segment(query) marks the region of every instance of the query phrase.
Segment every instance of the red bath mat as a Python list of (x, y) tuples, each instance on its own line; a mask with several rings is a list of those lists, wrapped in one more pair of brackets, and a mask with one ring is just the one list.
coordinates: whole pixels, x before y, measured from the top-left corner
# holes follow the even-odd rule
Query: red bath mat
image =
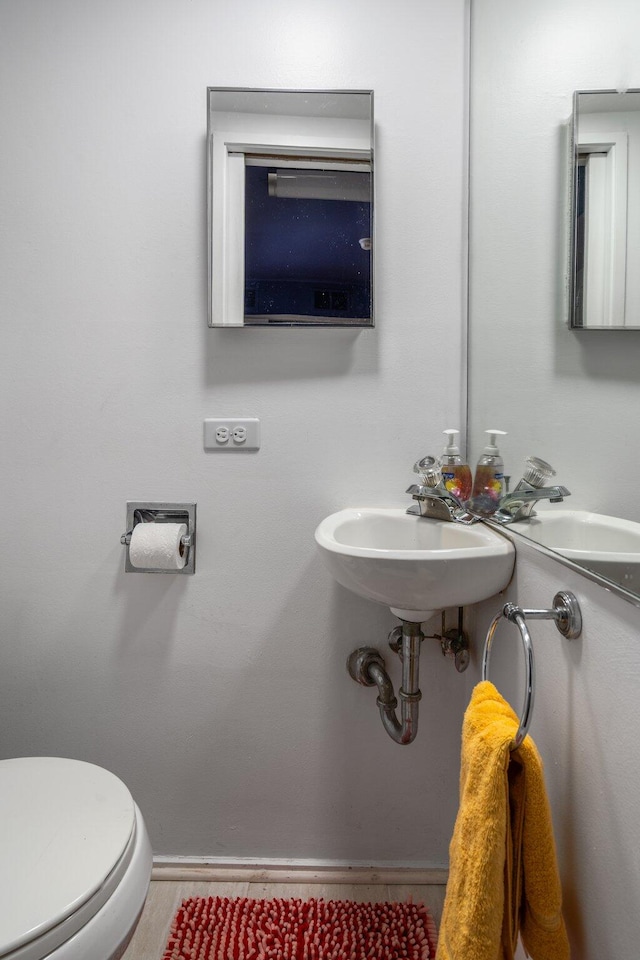
[(435, 955), (437, 935), (434, 922), (425, 906), (411, 903), (357, 903), (349, 901), (337, 901), (286, 899), (259, 900), (244, 898), (209, 897), (185, 899), (175, 916), (162, 960), (366, 960), (431, 960)]

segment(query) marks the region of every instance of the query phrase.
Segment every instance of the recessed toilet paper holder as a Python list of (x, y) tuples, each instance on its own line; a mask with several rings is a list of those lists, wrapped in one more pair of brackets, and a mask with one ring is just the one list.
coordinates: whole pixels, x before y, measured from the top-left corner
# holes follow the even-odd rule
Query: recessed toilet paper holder
[[(126, 532), (121, 536), (120, 541), (126, 547), (125, 572), (167, 573), (180, 574), (195, 574), (196, 516), (196, 503), (147, 502), (133, 501), (127, 501)], [(149, 523), (183, 523), (187, 525), (187, 533), (181, 537), (181, 544), (186, 553), (186, 562), (183, 568), (169, 570), (138, 567), (131, 565), (129, 548), (134, 527), (139, 523)]]

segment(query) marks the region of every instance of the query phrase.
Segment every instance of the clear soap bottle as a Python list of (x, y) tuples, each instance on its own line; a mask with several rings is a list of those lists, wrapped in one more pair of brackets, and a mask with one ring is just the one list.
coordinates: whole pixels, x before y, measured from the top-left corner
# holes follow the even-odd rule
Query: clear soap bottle
[(469, 499), (472, 489), (472, 476), (470, 468), (463, 460), (456, 442), (460, 430), (448, 429), (443, 431), (447, 437), (447, 441), (441, 457), (442, 469), (442, 480), (447, 490), (463, 503)]
[(488, 433), (489, 440), (477, 464), (470, 501), (468, 505), (471, 512), (480, 516), (491, 516), (497, 509), (504, 490), (504, 464), (496, 443), (496, 436), (506, 436), (506, 431), (490, 429), (484, 432)]

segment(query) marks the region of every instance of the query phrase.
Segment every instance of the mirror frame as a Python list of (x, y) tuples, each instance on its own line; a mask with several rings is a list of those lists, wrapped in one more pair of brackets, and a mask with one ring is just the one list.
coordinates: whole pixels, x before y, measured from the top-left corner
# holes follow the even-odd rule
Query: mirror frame
[[(368, 329), (375, 327), (375, 191), (374, 158), (375, 149), (374, 92), (370, 89), (311, 89), (224, 87), (207, 87), (207, 200), (208, 326), (215, 328), (237, 328), (252, 327), (267, 328), (314, 327)], [(246, 320), (244, 308), (244, 221), (229, 213), (244, 207), (244, 147), (261, 148), (264, 154), (274, 156), (274, 163), (278, 156), (305, 156), (311, 149), (315, 158), (351, 157), (356, 161), (367, 160), (371, 176), (370, 317), (363, 319), (324, 317), (294, 318), (272, 323)], [(261, 143), (255, 144), (256, 134), (234, 133), (216, 137), (212, 128), (213, 96), (220, 93), (261, 94), (324, 95), (328, 97), (340, 95), (368, 96), (370, 105), (368, 148), (353, 146), (330, 147), (315, 137), (302, 136), (299, 142), (282, 142), (291, 139), (286, 136), (260, 135)]]

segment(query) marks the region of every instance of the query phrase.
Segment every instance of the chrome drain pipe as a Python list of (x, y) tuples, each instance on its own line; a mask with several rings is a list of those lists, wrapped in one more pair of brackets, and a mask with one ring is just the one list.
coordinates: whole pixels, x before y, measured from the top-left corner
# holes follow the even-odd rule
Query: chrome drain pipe
[(420, 646), (424, 636), (421, 629), (421, 624), (402, 620), (402, 627), (392, 631), (394, 635), (401, 630), (401, 637), (398, 651), (402, 661), (402, 684), (399, 691), (401, 720), (396, 715), (397, 700), (395, 696), (392, 682), (385, 668), (385, 662), (379, 651), (371, 647), (358, 648), (350, 656), (347, 662), (347, 668), (352, 679), (365, 686), (376, 686), (378, 691), (377, 701), (383, 726), (391, 738), (397, 743), (404, 745), (412, 742), (417, 736), (419, 703), (422, 695), (419, 689), (419, 662)]

